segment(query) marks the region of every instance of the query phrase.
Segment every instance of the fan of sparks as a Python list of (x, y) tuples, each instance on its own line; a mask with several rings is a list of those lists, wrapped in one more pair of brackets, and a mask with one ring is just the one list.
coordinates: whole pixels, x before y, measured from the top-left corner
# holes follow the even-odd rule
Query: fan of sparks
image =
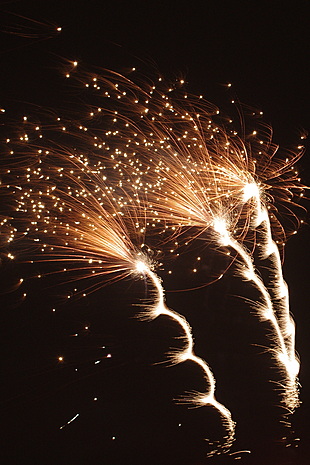
[[(140, 317), (152, 319), (164, 314), (178, 323), (184, 335), (183, 348), (164, 355), (169, 363), (182, 363), (188, 359), (199, 365), (206, 383), (205, 393), (185, 393), (180, 401), (195, 406), (210, 406), (218, 411), (225, 432), (210, 451), (211, 455), (229, 449), (233, 441), (234, 425), (230, 412), (215, 399), (215, 381), (209, 366), (195, 354), (191, 329), (184, 317), (165, 305), (164, 283), (156, 273), (156, 269), (166, 263), (172, 249), (175, 255), (181, 254), (189, 243), (199, 237), (208, 241), (217, 251), (230, 254), (236, 264), (237, 275), (256, 289), (260, 296), (259, 302), (249, 302), (249, 308), (259, 324), (263, 321), (269, 323), (269, 350), (275, 365), (281, 372), (280, 402), (290, 414), (298, 405), (297, 379), (299, 368), (294, 346), (294, 324), (289, 312), (288, 291), (282, 275), (281, 256), (287, 235), (296, 232), (299, 223), (296, 214), (298, 200), (304, 190), (294, 166), (303, 153), (303, 145), (289, 151), (282, 151), (273, 143), (271, 130), (260, 122), (262, 116), (254, 111), (250, 118), (257, 128), (247, 133), (245, 128), (220, 113), (217, 107), (198, 96), (188, 94), (184, 88), (184, 80), (177, 80), (169, 84), (159, 76), (155, 82), (147, 79), (140, 83), (133, 70), (127, 77), (110, 71), (91, 73), (80, 71), (75, 62), (65, 75), (73, 84), (79, 102), (60, 114), (50, 111), (25, 116), (19, 125), (9, 125), (2, 160), (2, 191), (7, 207), (2, 217), (3, 249), (8, 258), (13, 259), (54, 262), (62, 267), (57, 272), (66, 272), (64, 280), (83, 280), (84, 295), (121, 278), (145, 279), (154, 302), (146, 305)], [(270, 282), (264, 282), (255, 263), (255, 255), (265, 260), (270, 270)], [(283, 223), (279, 212), (285, 213)]]

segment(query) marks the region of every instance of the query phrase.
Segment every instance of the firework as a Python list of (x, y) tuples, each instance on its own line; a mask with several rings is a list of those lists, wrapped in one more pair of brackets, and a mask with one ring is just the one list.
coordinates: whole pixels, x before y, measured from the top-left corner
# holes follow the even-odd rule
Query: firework
[(215, 399), (215, 380), (209, 367), (203, 360), (194, 354), (191, 329), (184, 317), (166, 307), (164, 299), (164, 291), (159, 278), (152, 269), (156, 265), (151, 260), (152, 250), (145, 245), (145, 229), (142, 225), (141, 217), (144, 210), (135, 199), (116, 195), (116, 189), (106, 183), (107, 176), (102, 174), (101, 166), (92, 167), (85, 157), (75, 155), (64, 149), (60, 150), (55, 148), (51, 151), (39, 149), (31, 167), (27, 167), (22, 175), (19, 165), (14, 176), (20, 185), (7, 184), (7, 189), (12, 190), (16, 203), (16, 211), (12, 222), (13, 226), (9, 241), (21, 239), (25, 242), (37, 244), (31, 251), (31, 260), (64, 263), (65, 267), (56, 272), (71, 273), (71, 280), (84, 279), (96, 281), (83, 290), (89, 294), (102, 286), (120, 279), (131, 277), (136, 279), (141, 276), (148, 281), (153, 291), (153, 302), (138, 317), (151, 320), (163, 315), (171, 319), (179, 325), (184, 347), (167, 354), (168, 364), (178, 364), (190, 361), (201, 368), (207, 391), (200, 393), (187, 393), (179, 400), (193, 406), (208, 406), (216, 409), (221, 419), (225, 434), (223, 438), (217, 440), (211, 448), (209, 455), (227, 450), (232, 445), (234, 434), (234, 425), (229, 411)]
[[(64, 73), (68, 79), (72, 77), (85, 101), (81, 108), (72, 109), (70, 116), (60, 117), (51, 112), (32, 118), (24, 117), (23, 126), (7, 138), (3, 189), (13, 208), (9, 215), (4, 215), (2, 223), (7, 244), (15, 244), (17, 254), (27, 248), (32, 260), (54, 262), (63, 266), (57, 272), (66, 273), (71, 280), (84, 279), (85, 294), (119, 279), (143, 277), (152, 291), (152, 301), (138, 317), (152, 320), (162, 315), (178, 323), (183, 335), (183, 348), (169, 351), (166, 357), (170, 364), (192, 361), (200, 367), (206, 384), (205, 393), (187, 392), (178, 400), (193, 406), (210, 406), (217, 410), (227, 434), (209, 454), (227, 450), (232, 445), (234, 425), (229, 411), (215, 399), (215, 381), (209, 366), (194, 353), (191, 329), (184, 317), (166, 306), (162, 281), (156, 273), (156, 261), (166, 262), (183, 253), (186, 245), (208, 232), (208, 240), (216, 250), (227, 252), (236, 263), (236, 276), (254, 288), (260, 296), (258, 302), (249, 302), (249, 310), (253, 311), (258, 325), (265, 320), (269, 326), (267, 350), (272, 354), (272, 362), (281, 372), (280, 403), (291, 413), (298, 404), (297, 379), (299, 366), (294, 350), (294, 325), (289, 313), (287, 288), (282, 277), (281, 256), (286, 237), (292, 232), (282, 226), (276, 205), (285, 205), (297, 225), (299, 220), (295, 214), (296, 198), (304, 193), (294, 165), (303, 153), (303, 147), (280, 155), (266, 127), (257, 123), (259, 130), (239, 135), (231, 120), (221, 115), (217, 108), (200, 97), (187, 94), (182, 80), (177, 80), (169, 86), (159, 77), (156, 83), (147, 80), (139, 84), (127, 77), (108, 71), (92, 74), (77, 71), (77, 63), (72, 63)], [(260, 276), (255, 256), (268, 263), (270, 278), (266, 284)], [(8, 259), (14, 257), (11, 249), (6, 245)], [(204, 282), (211, 282), (207, 275)], [(254, 114), (255, 122), (260, 115)]]

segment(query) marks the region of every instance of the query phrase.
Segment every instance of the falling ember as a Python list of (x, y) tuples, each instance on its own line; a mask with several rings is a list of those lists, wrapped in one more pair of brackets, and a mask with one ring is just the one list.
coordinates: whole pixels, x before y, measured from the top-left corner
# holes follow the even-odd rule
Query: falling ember
[(78, 413), (63, 425), (59, 428), (61, 430), (65, 428), (66, 426), (70, 424), (80, 416), (80, 414)]

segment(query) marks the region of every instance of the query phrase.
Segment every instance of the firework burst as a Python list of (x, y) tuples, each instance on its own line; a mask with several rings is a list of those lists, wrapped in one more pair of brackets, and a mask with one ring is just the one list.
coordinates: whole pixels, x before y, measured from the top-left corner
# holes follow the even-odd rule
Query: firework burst
[[(178, 323), (184, 335), (182, 348), (166, 354), (169, 363), (182, 363), (189, 360), (201, 367), (206, 384), (206, 392), (185, 394), (180, 401), (199, 406), (211, 406), (218, 411), (227, 434), (209, 454), (227, 450), (232, 445), (234, 425), (229, 411), (215, 400), (215, 381), (208, 365), (194, 353), (191, 329), (185, 318), (166, 306), (162, 282), (155, 272), (157, 259), (164, 262), (173, 241), (175, 255), (182, 254), (186, 245), (208, 232), (215, 249), (232, 250), (232, 260), (237, 262), (236, 275), (259, 292), (259, 302), (249, 302), (249, 310), (254, 311), (257, 322), (268, 321), (270, 329), (267, 350), (273, 354), (273, 362), (281, 372), (280, 402), (291, 413), (298, 404), (297, 379), (299, 366), (294, 350), (294, 325), (289, 313), (287, 288), (283, 279), (281, 267), (281, 254), (287, 235), (297, 230), (296, 199), (303, 195), (303, 187), (294, 166), (303, 153), (302, 145), (290, 152), (279, 153), (278, 148), (272, 141), (272, 132), (258, 122), (258, 129), (246, 135), (233, 126), (233, 121), (221, 115), (218, 109), (201, 97), (187, 94), (182, 80), (177, 80), (169, 86), (159, 77), (156, 83), (146, 80), (140, 84), (116, 73), (106, 71), (91, 74), (77, 71), (77, 63), (72, 63), (64, 73), (68, 79), (72, 78), (85, 103), (67, 116), (60, 117), (51, 112), (36, 118), (24, 118), (23, 125), (6, 138), (2, 190), (9, 201), (9, 214), (3, 216), (2, 224), (6, 240), (5, 249), (8, 258), (13, 258), (12, 243), (18, 253), (26, 248), (33, 261), (53, 261), (63, 266), (59, 272), (71, 271), (73, 280), (86, 278), (88, 293), (119, 279), (131, 277), (145, 279), (152, 290), (153, 301), (139, 316), (151, 320), (164, 315)], [(271, 279), (266, 284), (255, 265), (255, 253), (269, 265)], [(292, 229), (282, 225), (278, 205), (283, 205), (294, 225)]]

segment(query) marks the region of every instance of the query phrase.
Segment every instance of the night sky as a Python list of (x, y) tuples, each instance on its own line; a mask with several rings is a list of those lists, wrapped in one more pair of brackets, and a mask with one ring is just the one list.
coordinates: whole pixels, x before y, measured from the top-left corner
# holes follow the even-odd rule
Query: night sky
[[(211, 286), (202, 287), (203, 277), (186, 274), (192, 254), (203, 253), (211, 267), (226, 268), (213, 249), (194, 241), (174, 265), (173, 279), (159, 270), (165, 284), (167, 304), (187, 318), (193, 329), (195, 352), (209, 363), (217, 380), (216, 398), (231, 410), (237, 425), (235, 442), (229, 454), (207, 458), (205, 437), (217, 438), (221, 427), (211, 408), (189, 409), (172, 401), (183, 392), (199, 386), (199, 377), (192, 365), (168, 367), (161, 362), (171, 340), (178, 337), (178, 329), (163, 317), (151, 322), (137, 320), (134, 316), (146, 295), (144, 283), (128, 279), (102, 288), (85, 299), (65, 301), (62, 296), (71, 291), (72, 284), (63, 284), (61, 276), (25, 280), (19, 289), (13, 290), (17, 278), (49, 273), (55, 265), (45, 263), (32, 265), (7, 260), (3, 251), (1, 266), (1, 345), (4, 379), (1, 406), (4, 464), (171, 465), (236, 464), (299, 465), (308, 463), (310, 376), (309, 311), (309, 227), (306, 220), (298, 234), (289, 239), (285, 251), (284, 276), (290, 290), (291, 309), (296, 323), (296, 348), (301, 360), (300, 380), (302, 405), (290, 419), (292, 427), (287, 429), (281, 422), (281, 411), (275, 391), (268, 380), (272, 374), (269, 357), (263, 350), (264, 334), (253, 323), (243, 300), (236, 297), (247, 293), (230, 268), (223, 279)], [(229, 113), (231, 97), (264, 112), (264, 121), (273, 127), (275, 141), (282, 146), (294, 145), (302, 132), (310, 129), (309, 58), (309, 2), (298, 0), (285, 6), (283, 2), (203, 1), (74, 1), (1, 1), (0, 103), (11, 121), (42, 108), (58, 111), (76, 104), (63, 75), (64, 63), (76, 60), (84, 66), (112, 69), (122, 73), (134, 66), (144, 74), (161, 72), (166, 78), (183, 77), (191, 93), (200, 94)], [(298, 169), (305, 184), (310, 185), (310, 160), (308, 148)], [(6, 123), (1, 122), (1, 144), (5, 138)], [(175, 289), (197, 289), (178, 293)], [(227, 92), (227, 83), (232, 83), (232, 88)]]

